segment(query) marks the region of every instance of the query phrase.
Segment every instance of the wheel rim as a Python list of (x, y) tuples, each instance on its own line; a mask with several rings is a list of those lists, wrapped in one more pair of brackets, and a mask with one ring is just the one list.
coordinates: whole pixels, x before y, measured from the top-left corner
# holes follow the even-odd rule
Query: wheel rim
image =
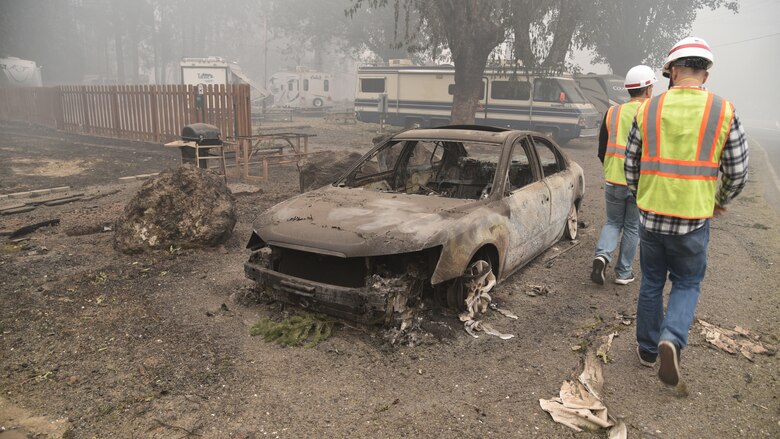
[(577, 235), (578, 227), (577, 209), (573, 204), (568, 215), (567, 222), (567, 228), (568, 234), (570, 239), (575, 239)]

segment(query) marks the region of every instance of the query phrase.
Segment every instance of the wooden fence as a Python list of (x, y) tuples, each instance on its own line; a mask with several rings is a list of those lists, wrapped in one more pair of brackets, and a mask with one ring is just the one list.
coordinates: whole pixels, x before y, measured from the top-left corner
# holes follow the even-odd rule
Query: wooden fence
[(244, 84), (204, 86), (202, 95), (198, 94), (197, 87), (185, 85), (131, 86), (66, 86), (43, 88), (0, 89), (0, 119), (30, 122), (70, 132), (91, 135), (157, 142), (165, 142), (178, 138), (183, 126), (198, 122), (208, 123), (219, 127), (223, 138), (230, 139), (251, 135), (251, 114), (249, 85)]
[(62, 114), (60, 101), (60, 91), (58, 87), (37, 87), (33, 88), (0, 88), (0, 120), (22, 121), (54, 128), (62, 128)]

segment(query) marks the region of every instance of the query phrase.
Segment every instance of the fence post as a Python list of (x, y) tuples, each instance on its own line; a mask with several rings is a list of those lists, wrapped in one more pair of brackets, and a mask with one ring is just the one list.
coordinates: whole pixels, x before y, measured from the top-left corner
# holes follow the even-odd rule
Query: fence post
[(54, 89), (52, 94), (54, 98), (53, 101), (55, 116), (55, 125), (56, 129), (60, 130), (64, 130), (64, 103), (62, 87), (59, 86)]
[(87, 85), (81, 89), (82, 113), (82, 133), (89, 133), (89, 113), (87, 103), (88, 103), (87, 94)]
[(158, 92), (159, 86), (154, 84), (151, 88), (150, 98), (151, 102), (152, 120), (152, 129), (155, 142), (159, 142), (161, 138), (160, 127), (158, 112), (158, 101), (159, 97)]

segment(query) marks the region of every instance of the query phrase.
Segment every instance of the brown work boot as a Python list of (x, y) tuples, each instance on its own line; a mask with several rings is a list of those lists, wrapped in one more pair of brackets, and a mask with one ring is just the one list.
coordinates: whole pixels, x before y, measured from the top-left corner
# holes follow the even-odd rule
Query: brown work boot
[(679, 356), (679, 350), (673, 342), (666, 340), (659, 342), (658, 349), (658, 359), (660, 363), (658, 373), (659, 379), (665, 384), (669, 386), (677, 386), (680, 381)]

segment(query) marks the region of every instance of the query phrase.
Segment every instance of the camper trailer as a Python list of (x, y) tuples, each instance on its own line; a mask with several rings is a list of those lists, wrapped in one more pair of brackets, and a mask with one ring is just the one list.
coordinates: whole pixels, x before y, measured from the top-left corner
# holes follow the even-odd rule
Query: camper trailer
[(332, 100), (331, 89), (331, 75), (298, 67), (294, 72), (279, 72), (271, 76), (269, 84), (270, 90), (274, 97), (274, 106), (303, 109), (304, 108), (321, 108), (330, 105)]
[(0, 86), (23, 87), (38, 87), (42, 86), (41, 67), (37, 65), (34, 61), (26, 60), (15, 57), (7, 57), (5, 58), (0, 58)]
[[(561, 143), (575, 138), (597, 136), (600, 121), (599, 115), (593, 106), (583, 95), (576, 83), (570, 76), (533, 74), (498, 68), (486, 68), (483, 78), (483, 87), (475, 120), (476, 124), (546, 132)], [(415, 66), (408, 62), (392, 60), (387, 66), (366, 66), (358, 68), (358, 80), (356, 85), (355, 110), (357, 119), (366, 122), (379, 122), (382, 115), (380, 102), (386, 102), (385, 122), (392, 125), (409, 127), (420, 126), (440, 126), (449, 124), (452, 107), (454, 82), (454, 68), (450, 66)]]
[(261, 85), (250, 79), (241, 69), (236, 63), (226, 62), (222, 57), (208, 57), (206, 58), (183, 58), (180, 63), (181, 73), (181, 83), (187, 85), (215, 85), (238, 84), (249, 84), (251, 88), (252, 101), (261, 101), (270, 97), (270, 93)]

